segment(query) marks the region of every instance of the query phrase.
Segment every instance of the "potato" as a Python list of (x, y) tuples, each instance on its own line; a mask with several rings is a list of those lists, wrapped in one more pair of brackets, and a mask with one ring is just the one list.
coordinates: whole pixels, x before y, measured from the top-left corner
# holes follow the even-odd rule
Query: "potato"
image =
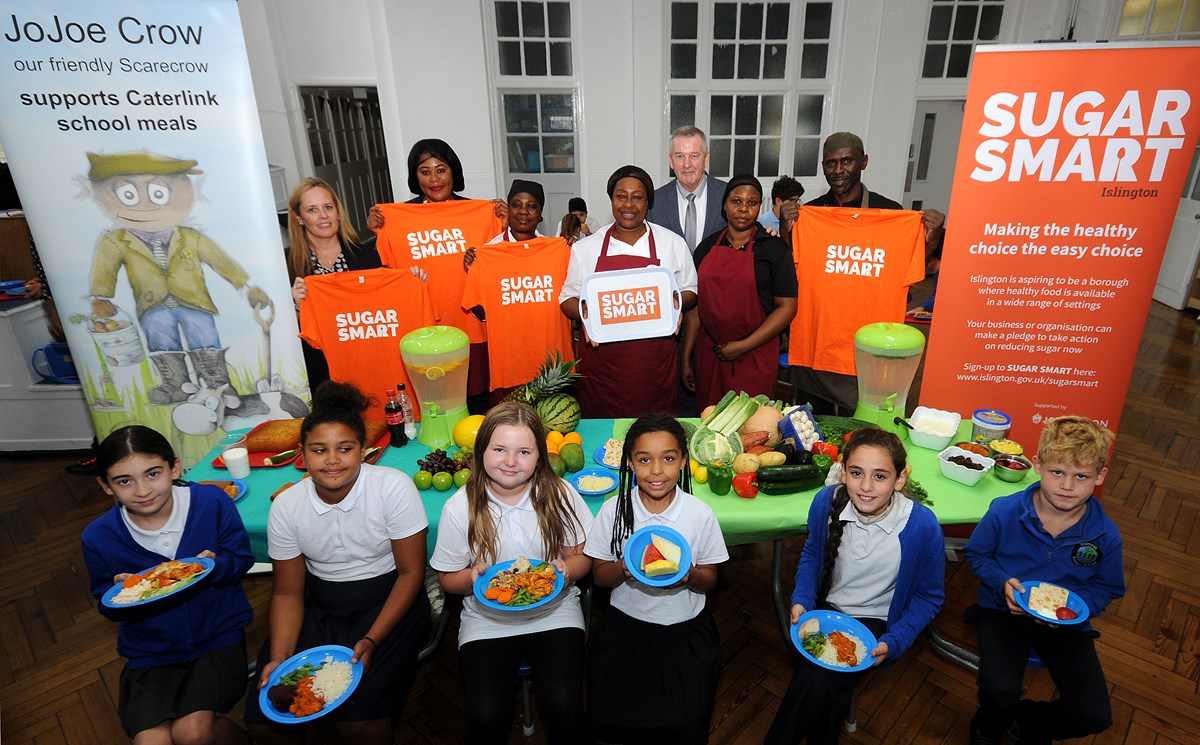
[(736, 456), (733, 461), (732, 466), (735, 473), (756, 472), (760, 465), (759, 456), (747, 453), (743, 453)]
[(761, 466), (763, 467), (784, 465), (786, 461), (786, 455), (780, 452), (770, 451), (757, 455)]

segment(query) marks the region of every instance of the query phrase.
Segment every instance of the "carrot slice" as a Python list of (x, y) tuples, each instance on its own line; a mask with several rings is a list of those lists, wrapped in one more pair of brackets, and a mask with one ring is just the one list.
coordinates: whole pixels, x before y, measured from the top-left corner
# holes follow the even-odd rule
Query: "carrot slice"
[(494, 600), (498, 598), (502, 588), (496, 587), (489, 587), (484, 594), (485, 599)]
[(138, 584), (142, 579), (142, 575), (134, 574), (124, 580), (122, 584), (123, 587), (126, 588), (132, 587)]
[(500, 604), (506, 604), (512, 600), (515, 594), (514, 590), (510, 588), (501, 588), (499, 595), (496, 599)]

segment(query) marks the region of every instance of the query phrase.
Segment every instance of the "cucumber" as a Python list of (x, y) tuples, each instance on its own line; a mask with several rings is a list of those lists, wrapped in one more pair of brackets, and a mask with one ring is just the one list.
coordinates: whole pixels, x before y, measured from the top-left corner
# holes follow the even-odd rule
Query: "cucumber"
[(818, 476), (817, 478), (784, 481), (778, 482), (759, 482), (759, 491), (764, 494), (771, 495), (779, 495), (792, 494), (811, 490), (819, 488), (824, 485), (824, 480)]
[(811, 464), (805, 465), (790, 465), (762, 467), (756, 472), (756, 478), (760, 485), (772, 482), (778, 483), (804, 481), (823, 478), (818, 467)]

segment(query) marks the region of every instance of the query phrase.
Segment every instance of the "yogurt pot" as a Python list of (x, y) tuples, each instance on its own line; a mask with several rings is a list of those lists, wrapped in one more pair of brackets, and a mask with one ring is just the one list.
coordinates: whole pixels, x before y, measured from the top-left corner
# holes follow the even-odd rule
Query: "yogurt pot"
[(979, 409), (974, 412), (972, 419), (972, 440), (985, 445), (994, 439), (1002, 439), (1006, 437), (1011, 425), (1011, 417), (1003, 412), (989, 409)]

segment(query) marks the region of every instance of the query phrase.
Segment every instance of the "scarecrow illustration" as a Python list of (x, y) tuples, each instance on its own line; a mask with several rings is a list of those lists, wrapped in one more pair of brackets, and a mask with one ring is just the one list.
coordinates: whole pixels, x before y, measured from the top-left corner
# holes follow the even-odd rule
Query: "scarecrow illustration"
[(150, 356), (162, 382), (146, 394), (152, 404), (169, 405), (186, 401), (190, 395), (183, 387), (191, 382), (186, 362), (189, 356), (196, 376), (214, 388), (227, 384), (232, 390), (223, 348), (214, 319), (218, 311), (209, 294), (202, 265), (206, 265), (244, 294), (252, 309), (263, 309), (272, 303), (263, 289), (247, 284), (248, 275), (239, 263), (199, 230), (181, 225), (190, 213), (197, 196), (190, 176), (200, 174), (196, 160), (175, 159), (147, 152), (131, 152), (107, 155), (87, 153), (92, 194), (98, 205), (118, 227), (102, 235), (96, 246), (90, 279), (91, 311), (98, 318), (113, 319), (119, 312), (113, 301), (119, 269), (124, 266), (135, 299), (136, 311)]

